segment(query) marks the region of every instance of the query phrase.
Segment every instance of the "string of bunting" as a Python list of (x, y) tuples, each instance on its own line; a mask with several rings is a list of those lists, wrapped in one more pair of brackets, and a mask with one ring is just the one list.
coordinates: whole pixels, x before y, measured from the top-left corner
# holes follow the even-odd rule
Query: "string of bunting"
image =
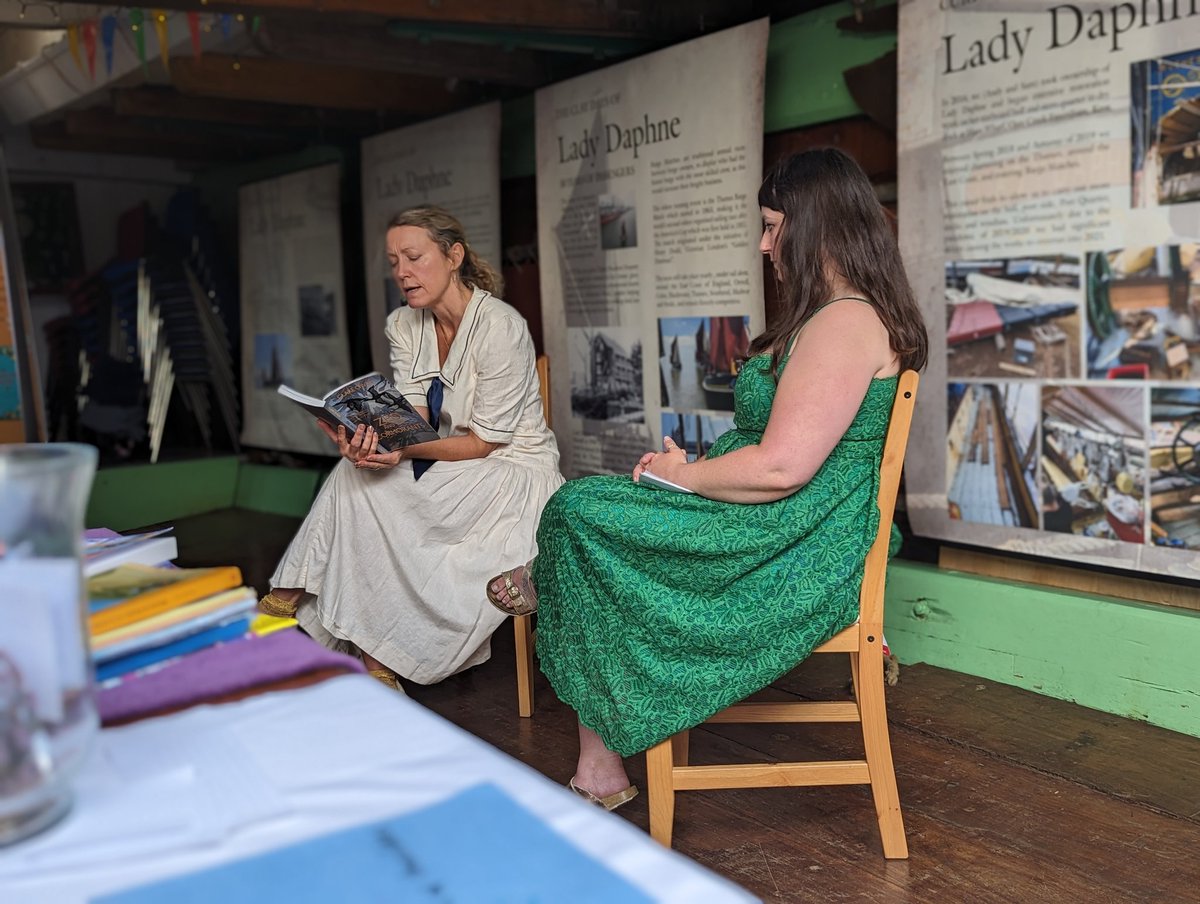
[[(148, 67), (145, 32), (148, 23), (152, 23), (156, 34), (160, 58), (169, 73), (170, 67), (168, 12), (161, 9), (132, 8), (121, 13), (112, 13), (67, 24), (66, 29), (69, 52), (80, 72), (86, 74), (94, 81), (96, 76), (95, 65), (97, 38), (103, 50), (107, 76), (112, 76), (114, 44), (117, 31), (124, 20), (133, 37), (136, 50), (144, 73), (148, 74)], [(226, 13), (202, 14), (188, 11), (186, 17), (193, 57), (199, 59), (202, 54), (202, 34), (217, 28), (225, 39), (231, 36), (235, 22), (246, 23), (246, 15)], [(247, 26), (252, 34), (256, 34), (261, 26), (261, 15), (251, 17)]]

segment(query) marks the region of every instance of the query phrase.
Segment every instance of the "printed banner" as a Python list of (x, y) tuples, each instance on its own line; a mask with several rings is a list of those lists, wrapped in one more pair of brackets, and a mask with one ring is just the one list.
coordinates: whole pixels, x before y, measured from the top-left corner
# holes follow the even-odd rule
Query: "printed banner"
[(763, 329), (762, 265), (757, 248), (760, 226), (757, 192), (761, 180), (763, 83), (768, 23), (762, 19), (540, 90), (536, 95), (537, 177), (540, 271), (545, 338), (553, 386), (554, 418), (565, 476), (629, 472), (640, 455), (671, 435), (692, 454), (702, 453), (732, 422), (733, 382), (751, 337)]
[(242, 310), (243, 444), (299, 452), (337, 454), (336, 447), (319, 431), (314, 419), (276, 391), (282, 383), (316, 398), (352, 378), (345, 315), (340, 222), (340, 169), (336, 163), (241, 187), (239, 197), (240, 290)]
[(0, 443), (17, 443), (27, 441), (26, 428), (22, 413), (22, 370), (18, 353), (17, 332), (14, 322), (13, 299), (10, 281), (8, 277), (3, 235), (0, 233)]
[(501, 265), (500, 216), (500, 106), (497, 102), (365, 139), (361, 147), (362, 163), (365, 266), (373, 367), (391, 377), (389, 351), (384, 331), (387, 315), (404, 303), (403, 295), (392, 279), (385, 248), (385, 227), (392, 217), (406, 209), (423, 204), (436, 204), (449, 210), (463, 224), (469, 244), (499, 273)]
[(914, 0), (900, 5), (900, 235), (907, 266), (931, 327), (931, 361), (921, 392), (906, 468), (909, 518), (917, 534), (1007, 551), (1200, 579), (1200, 402), (1200, 6), (1189, 0), (1076, 4), (1005, 0)]

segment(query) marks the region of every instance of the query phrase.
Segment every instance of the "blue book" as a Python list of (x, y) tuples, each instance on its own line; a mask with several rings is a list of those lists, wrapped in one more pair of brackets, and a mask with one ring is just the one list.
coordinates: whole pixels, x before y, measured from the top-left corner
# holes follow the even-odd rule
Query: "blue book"
[(180, 656), (206, 648), (216, 643), (241, 637), (249, 628), (251, 617), (242, 617), (233, 621), (207, 629), (175, 641), (108, 661), (96, 667), (96, 681), (101, 682)]
[(323, 904), (347, 900), (442, 904), (617, 904), (651, 902), (649, 897), (562, 837), (494, 785), (481, 783), (437, 804), (389, 820), (317, 838), (217, 867), (94, 899), (94, 904), (258, 904), (283, 900), (289, 904)]

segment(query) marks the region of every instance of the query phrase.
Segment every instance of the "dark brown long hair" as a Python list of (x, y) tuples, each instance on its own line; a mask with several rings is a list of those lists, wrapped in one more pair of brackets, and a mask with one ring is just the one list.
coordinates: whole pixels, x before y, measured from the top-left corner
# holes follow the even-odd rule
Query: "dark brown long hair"
[(403, 226), (414, 226), (424, 229), (431, 240), (437, 244), (447, 258), (455, 242), (464, 247), (464, 258), (458, 272), (459, 277), (465, 285), (472, 289), (479, 288), (498, 297), (503, 293), (503, 279), (467, 242), (463, 225), (445, 209), (435, 205), (425, 205), (408, 209), (392, 217), (386, 230)]
[(776, 374), (782, 356), (809, 317), (832, 296), (831, 273), (835, 273), (871, 303), (889, 335), (891, 347), (899, 357), (901, 369), (920, 369), (926, 364), (928, 339), (925, 325), (906, 276), (896, 240), (865, 173), (853, 159), (838, 149), (828, 148), (805, 151), (782, 159), (770, 170), (758, 193), (759, 205), (783, 213), (782, 231), (776, 241), (775, 259), (782, 315), (750, 345), (750, 355), (772, 351), (771, 371)]

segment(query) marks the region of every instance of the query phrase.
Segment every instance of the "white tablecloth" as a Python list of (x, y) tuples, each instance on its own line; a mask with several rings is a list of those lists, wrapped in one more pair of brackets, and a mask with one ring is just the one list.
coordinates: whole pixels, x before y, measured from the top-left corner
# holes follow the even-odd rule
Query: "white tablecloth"
[[(75, 904), (96, 895), (211, 866), (351, 826), (375, 822), (426, 806), (482, 781), (494, 783), (570, 841), (660, 902), (743, 902), (756, 900), (743, 890), (656, 843), (636, 827), (583, 801), (533, 770), (366, 676), (339, 677), (306, 689), (262, 695), (238, 703), (196, 709), (103, 732), (78, 782), (76, 806), (63, 822), (38, 837), (0, 851), (0, 903)], [(347, 898), (353, 898), (353, 881), (348, 877)]]

